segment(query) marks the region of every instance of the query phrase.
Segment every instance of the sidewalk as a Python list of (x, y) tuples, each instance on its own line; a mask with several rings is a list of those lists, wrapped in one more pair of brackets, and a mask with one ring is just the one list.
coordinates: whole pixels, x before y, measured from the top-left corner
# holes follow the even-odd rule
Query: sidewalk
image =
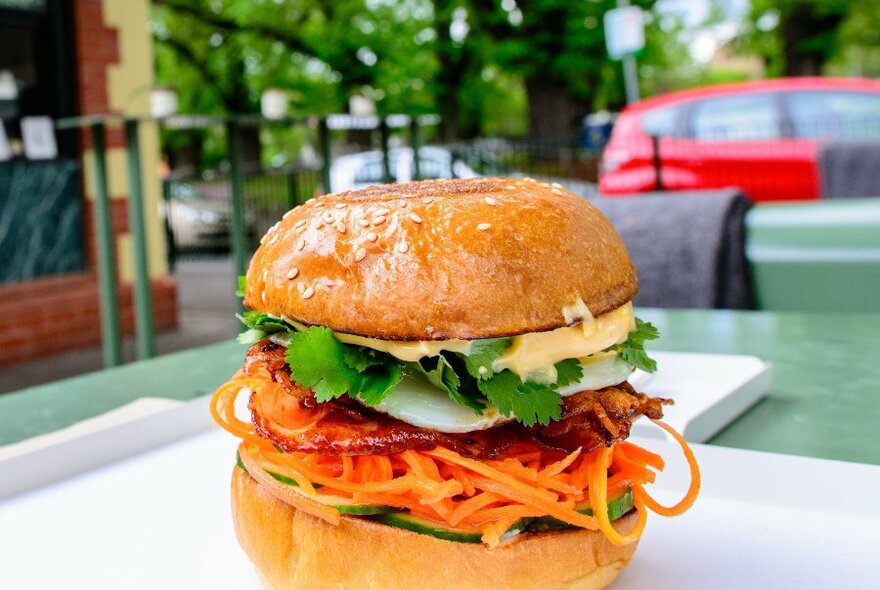
[[(174, 275), (177, 281), (179, 309), (178, 330), (158, 334), (155, 341), (158, 355), (230, 339), (242, 330), (234, 315), (238, 309), (235, 294), (236, 280), (231, 261), (227, 258), (179, 262)], [(18, 390), (23, 388), (103, 369), (101, 347), (95, 347), (47, 357), (41, 360), (23, 363), (0, 369), (0, 393)], [(123, 343), (123, 357), (127, 362), (136, 359), (134, 338), (126, 338)]]

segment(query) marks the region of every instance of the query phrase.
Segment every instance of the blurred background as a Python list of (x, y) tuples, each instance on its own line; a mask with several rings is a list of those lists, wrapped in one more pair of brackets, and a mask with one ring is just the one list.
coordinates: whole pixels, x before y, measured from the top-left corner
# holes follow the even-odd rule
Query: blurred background
[(288, 209), (316, 195), (385, 182), (490, 175), (529, 177), (558, 184), (598, 204), (624, 235), (643, 280), (639, 304), (658, 307), (880, 312), (880, 53), (880, 2), (865, 0), (0, 0), (0, 392), (231, 338), (237, 333), (235, 283), (264, 232)]

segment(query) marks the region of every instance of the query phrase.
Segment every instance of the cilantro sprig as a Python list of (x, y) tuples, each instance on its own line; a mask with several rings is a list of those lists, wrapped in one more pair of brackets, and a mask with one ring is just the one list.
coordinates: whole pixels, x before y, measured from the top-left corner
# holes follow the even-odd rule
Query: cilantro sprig
[(633, 366), (647, 372), (655, 372), (658, 368), (655, 360), (649, 357), (644, 348), (645, 341), (659, 339), (659, 332), (657, 328), (650, 323), (636, 317), (636, 329), (630, 332), (627, 340), (620, 344), (615, 345), (606, 350), (610, 351), (617, 352), (621, 359)]
[[(580, 381), (584, 374), (578, 359), (566, 359), (555, 364), (557, 378), (554, 383), (542, 383), (524, 379), (507, 369), (495, 372), (495, 361), (507, 351), (512, 343), (510, 338), (474, 340), (468, 354), (444, 352), (437, 356), (424, 358), (416, 362), (404, 362), (384, 352), (339, 341), (329, 328), (314, 326), (300, 330), (285, 321), (262, 312), (247, 311), (238, 317), (248, 329), (238, 337), (243, 343), (253, 343), (279, 332), (286, 332), (289, 336), (286, 357), (293, 381), (302, 387), (312, 389), (318, 402), (325, 402), (347, 394), (371, 406), (377, 405), (389, 395), (406, 374), (422, 377), (445, 392), (454, 401), (481, 415), (490, 403), (503, 414), (513, 417), (526, 426), (545, 425), (560, 417), (562, 404), (559, 388)], [(647, 355), (643, 344), (658, 337), (658, 330), (654, 326), (637, 318), (635, 330), (630, 333), (626, 341), (608, 348), (629, 364), (649, 372), (656, 370), (656, 362)]]

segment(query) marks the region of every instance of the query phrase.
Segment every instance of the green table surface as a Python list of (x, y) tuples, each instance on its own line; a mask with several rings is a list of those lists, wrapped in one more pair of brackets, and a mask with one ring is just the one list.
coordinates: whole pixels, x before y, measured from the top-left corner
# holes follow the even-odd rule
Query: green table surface
[[(658, 350), (755, 355), (774, 364), (773, 381), (768, 395), (711, 440), (710, 444), (806, 456), (880, 464), (880, 314), (840, 314), (641, 309), (638, 315), (657, 324), (663, 337), (652, 347)], [(0, 396), (0, 446), (57, 429), (146, 396), (188, 400), (211, 392), (241, 365), (245, 347), (232, 341), (164, 356)]]

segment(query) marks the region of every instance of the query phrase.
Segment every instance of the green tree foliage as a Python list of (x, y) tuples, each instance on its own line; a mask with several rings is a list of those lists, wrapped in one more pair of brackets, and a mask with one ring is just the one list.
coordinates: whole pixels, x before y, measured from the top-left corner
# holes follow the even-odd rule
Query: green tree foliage
[(752, 0), (749, 22), (744, 37), (747, 51), (755, 52), (765, 58), (769, 75), (801, 76), (822, 74), (825, 66), (841, 49), (841, 25), (851, 16), (860, 11), (863, 5), (874, 4), (874, 0)]
[[(374, 100), (379, 112), (440, 112), (444, 120), (443, 138), (447, 140), (484, 134), (516, 135), (526, 133), (540, 137), (569, 138), (583, 115), (597, 108), (617, 109), (624, 103), (620, 64), (606, 58), (603, 13), (617, 5), (614, 0), (254, 0), (153, 0), (152, 32), (156, 41), (157, 82), (177, 89), (182, 112), (211, 114), (258, 112), (261, 92), (273, 86), (289, 90), (291, 114), (317, 114), (347, 111), (349, 97), (362, 92)], [(648, 46), (639, 59), (647, 92), (676, 88), (691, 77), (691, 58), (678, 39), (682, 26), (672, 17), (656, 18), (649, 12)], [(199, 132), (165, 137), (166, 144), (178, 148), (220, 145), (221, 136)], [(263, 145), (294, 146), (304, 138), (267, 136), (264, 130)], [(637, 0), (633, 3), (650, 11), (657, 0)]]

